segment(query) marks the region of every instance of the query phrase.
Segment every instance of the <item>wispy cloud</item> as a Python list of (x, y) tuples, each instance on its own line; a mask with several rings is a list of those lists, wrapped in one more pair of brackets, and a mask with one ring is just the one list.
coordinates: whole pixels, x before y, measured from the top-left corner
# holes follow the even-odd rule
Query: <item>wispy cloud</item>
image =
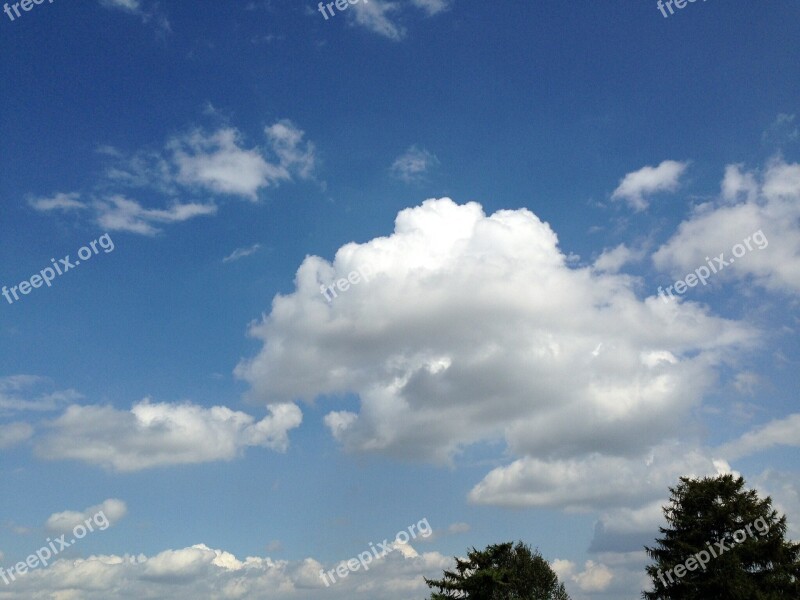
[(751, 431), (744, 434), (738, 439), (724, 446), (719, 451), (733, 458), (739, 458), (778, 446), (800, 447), (800, 413), (796, 413), (783, 418), (774, 420)]
[(450, 8), (451, 4), (451, 0), (412, 0), (412, 3), (417, 7), (422, 9), (430, 15), (434, 15), (444, 11)]
[(97, 212), (97, 222), (103, 229), (115, 231), (124, 231), (137, 234), (151, 236), (155, 235), (161, 231), (152, 223), (175, 223), (185, 221), (198, 216), (211, 215), (216, 214), (217, 208), (214, 204), (198, 204), (194, 203), (180, 204), (174, 204), (167, 209), (146, 209), (137, 202), (121, 196), (113, 196), (104, 201), (97, 201), (95, 205)]
[[(31, 207), (42, 213), (67, 212), (92, 208), (95, 222), (104, 229), (152, 236), (162, 231), (156, 225), (182, 222), (200, 216), (214, 215), (218, 209), (214, 202), (178, 202), (174, 199), (178, 194), (217, 195), (238, 197), (254, 202), (258, 201), (262, 190), (288, 181), (313, 179), (316, 166), (315, 144), (305, 139), (305, 133), (288, 119), (282, 119), (264, 128), (264, 145), (246, 145), (242, 134), (235, 128), (226, 126), (209, 132), (199, 128), (173, 137), (166, 142), (161, 150), (146, 149), (128, 156), (112, 146), (100, 146), (97, 151), (110, 163), (91, 195), (92, 201), (83, 201), (81, 192), (59, 193), (51, 197), (33, 198), (28, 201)], [(133, 189), (147, 189), (169, 197), (167, 207), (148, 207), (130, 197)]]
[(800, 140), (800, 125), (797, 123), (795, 114), (788, 114), (780, 113), (770, 126), (762, 133), (762, 141), (765, 143), (770, 143), (778, 146), (782, 146)]
[(157, 2), (150, 2), (146, 5), (140, 0), (99, 0), (101, 6), (110, 9), (120, 10), (133, 15), (140, 17), (143, 23), (148, 24), (153, 24), (160, 32), (164, 33), (171, 30), (170, 24), (166, 15), (161, 9)]
[(391, 171), (394, 176), (408, 183), (420, 181), (423, 177), (430, 169), (439, 164), (439, 160), (435, 155), (424, 149), (418, 147), (413, 145), (394, 161)]
[(256, 243), (249, 247), (238, 248), (234, 250), (231, 254), (227, 256), (222, 259), (224, 263), (232, 262), (252, 255), (256, 253), (261, 247), (260, 243)]
[(0, 449), (6, 449), (24, 442), (32, 436), (34, 432), (33, 427), (26, 423), (20, 422), (5, 424), (0, 424)]
[(28, 204), (37, 211), (44, 212), (57, 210), (64, 211), (78, 210), (88, 208), (85, 203), (78, 201), (80, 194), (75, 192), (71, 193), (57, 193), (53, 196), (48, 198), (32, 198), (28, 200)]
[(371, 0), (352, 5), (355, 23), (379, 35), (394, 41), (399, 41), (406, 37), (407, 29), (398, 22), (404, 15), (409, 7), (417, 8), (425, 12), (429, 17), (444, 12), (452, 6), (452, 0)]
[(30, 375), (13, 375), (0, 378), (0, 416), (20, 412), (42, 412), (58, 410), (67, 404), (79, 399), (83, 396), (73, 389), (61, 390), (52, 390), (52, 383), (47, 378)]
[(400, 7), (397, 2), (389, 2), (385, 0), (372, 0), (369, 2), (362, 2), (353, 6), (355, 13), (355, 22), (359, 25), (377, 34), (395, 41), (399, 41), (405, 36), (406, 32), (405, 28), (395, 23), (390, 17), (391, 14), (399, 11)]

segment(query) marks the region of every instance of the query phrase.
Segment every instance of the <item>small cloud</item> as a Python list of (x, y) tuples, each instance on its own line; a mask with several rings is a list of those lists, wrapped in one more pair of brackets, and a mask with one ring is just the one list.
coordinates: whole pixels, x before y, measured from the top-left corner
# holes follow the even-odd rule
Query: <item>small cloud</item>
[(247, 248), (238, 248), (229, 255), (223, 258), (223, 263), (232, 262), (251, 255), (255, 254), (262, 246), (258, 243), (257, 243)]
[(426, 172), (440, 163), (437, 157), (428, 151), (413, 145), (404, 153), (395, 160), (391, 168), (392, 174), (396, 177), (408, 183), (417, 182), (421, 180)]
[(124, 10), (133, 13), (138, 13), (141, 9), (139, 0), (100, 0), (101, 5), (107, 8), (115, 8)]
[(12, 447), (21, 443), (29, 439), (33, 434), (33, 428), (28, 424), (21, 421), (16, 423), (12, 423), (0, 425), (0, 449), (4, 449)]
[(79, 201), (80, 193), (72, 192), (74, 193), (57, 193), (53, 196), (48, 198), (32, 198), (28, 200), (28, 204), (37, 211), (42, 212), (47, 212), (57, 210), (65, 211), (85, 209), (87, 205)]
[(762, 134), (762, 142), (766, 144), (771, 144), (780, 146), (795, 142), (800, 139), (800, 127), (795, 120), (797, 116), (782, 113), (777, 116), (775, 120)]
[(223, 128), (211, 134), (196, 131), (188, 135), (173, 139), (167, 146), (173, 151), (172, 160), (178, 170), (177, 181), (183, 185), (200, 187), (212, 192), (240, 196), (252, 201), (258, 201), (258, 192), (263, 188), (277, 185), (282, 181), (292, 181), (294, 174), (305, 180), (312, 176), (316, 164), (314, 144), (304, 140), (304, 132), (285, 118), (264, 129), (272, 150), (278, 159), (278, 163), (268, 162), (259, 148), (245, 148), (242, 144), (240, 133), (234, 128)]
[(270, 553), (274, 553), (283, 551), (284, 547), (281, 541), (277, 540), (271, 540), (266, 546), (266, 551)]
[(755, 388), (759, 384), (760, 380), (757, 374), (753, 372), (745, 371), (746, 372), (737, 373), (734, 380), (734, 386), (738, 392), (744, 395), (754, 395)]
[(107, 499), (101, 504), (89, 507), (82, 511), (66, 511), (50, 515), (45, 524), (47, 530), (54, 533), (67, 533), (73, 530), (77, 525), (84, 524), (88, 521), (92, 521), (95, 516), (100, 514), (105, 517), (109, 525), (113, 525), (123, 518), (127, 513), (127, 506), (125, 502), (117, 499)]
[(585, 563), (584, 571), (577, 573), (577, 565), (572, 561), (561, 559), (556, 559), (551, 563), (551, 567), (561, 580), (572, 580), (584, 592), (600, 592), (606, 590), (613, 579), (613, 574), (609, 568), (602, 564), (596, 563), (590, 560)]
[(448, 10), (452, 4), (452, 0), (412, 0), (408, 1), (370, 0), (352, 5), (356, 25), (363, 27), (377, 34), (394, 41), (399, 41), (406, 37), (406, 29), (396, 21), (406, 14), (411, 6), (422, 10), (429, 16), (433, 16)]
[(614, 200), (626, 200), (630, 207), (638, 212), (646, 209), (650, 204), (644, 196), (660, 192), (674, 192), (678, 188), (680, 178), (688, 166), (688, 162), (681, 162), (670, 160), (665, 160), (656, 167), (646, 166), (634, 172), (627, 173), (610, 197)]
[(147, 8), (143, 6), (142, 0), (100, 0), (100, 5), (108, 9), (119, 10), (140, 17), (144, 24), (153, 23), (157, 29), (163, 33), (170, 31), (171, 27), (167, 17), (161, 10), (157, 2), (150, 3)]
[(51, 383), (47, 378), (31, 375), (19, 374), (4, 377), (0, 377), (0, 416), (21, 412), (45, 412), (58, 410), (67, 404), (79, 399), (83, 396), (73, 389), (49, 391), (53, 388)]
[(440, 13), (450, 8), (450, 0), (412, 0), (412, 3), (417, 7), (422, 9), (430, 16)]
[(469, 532), (471, 530), (471, 526), (467, 523), (463, 522), (458, 522), (452, 524), (448, 526), (447, 530), (448, 534), (453, 535)]
[(405, 37), (406, 32), (404, 28), (392, 21), (389, 15), (399, 10), (399, 5), (395, 2), (390, 2), (383, 0), (372, 0), (369, 2), (363, 2), (353, 5), (355, 12), (355, 20), (357, 24), (366, 28), (373, 32), (395, 41), (399, 41)]
[(5, 523), (5, 527), (11, 531), (16, 535), (22, 536), (31, 534), (31, 528), (18, 524), (12, 521), (10, 521)]
[(150, 236), (157, 235), (161, 230), (153, 226), (152, 223), (172, 223), (185, 221), (198, 216), (211, 215), (216, 214), (217, 208), (214, 204), (199, 204), (195, 203), (175, 204), (167, 209), (147, 209), (143, 207), (136, 201), (118, 195), (110, 198), (106, 201), (99, 201), (94, 204), (97, 211), (97, 223), (106, 230), (123, 231)]
[(281, 168), (288, 173), (295, 173), (305, 180), (312, 177), (316, 162), (315, 155), (315, 147), (313, 143), (303, 140), (304, 132), (287, 119), (283, 119), (264, 129), (265, 133), (271, 144), (272, 149), (279, 159)]
[(630, 248), (623, 243), (610, 250), (604, 250), (600, 257), (595, 261), (594, 266), (595, 270), (610, 273), (618, 273), (626, 264), (641, 261), (645, 256), (644, 250), (634, 250)]

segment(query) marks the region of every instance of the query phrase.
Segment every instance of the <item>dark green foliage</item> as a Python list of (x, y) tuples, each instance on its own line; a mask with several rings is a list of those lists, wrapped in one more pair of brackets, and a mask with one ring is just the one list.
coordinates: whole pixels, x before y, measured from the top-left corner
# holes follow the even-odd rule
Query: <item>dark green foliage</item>
[[(646, 600), (800, 600), (800, 545), (786, 540), (786, 518), (773, 509), (771, 498), (760, 499), (755, 491), (744, 489), (745, 480), (729, 475), (699, 479), (681, 478), (678, 486), (671, 488), (670, 504), (663, 510), (669, 526), (660, 528), (661, 537), (654, 548), (645, 547), (654, 563), (645, 569), (653, 582), (653, 590), (642, 594)], [(702, 551), (709, 552), (709, 544), (718, 556), (710, 558), (704, 570), (697, 565), (680, 578), (675, 575), (674, 569)], [(752, 527), (743, 542), (732, 541), (734, 534), (748, 526)], [(727, 549), (722, 550), (715, 544), (723, 540)], [(672, 581), (664, 574), (672, 572)], [(746, 536), (738, 534), (739, 541)]]
[(444, 577), (440, 580), (425, 580), (429, 587), (439, 589), (431, 595), (430, 600), (570, 600), (562, 584), (558, 582), (558, 577), (538, 551), (532, 551), (530, 547), (520, 542), (515, 545), (510, 542), (488, 546), (484, 551), (478, 551), (473, 547), (465, 561), (456, 557), (456, 571), (444, 571)]

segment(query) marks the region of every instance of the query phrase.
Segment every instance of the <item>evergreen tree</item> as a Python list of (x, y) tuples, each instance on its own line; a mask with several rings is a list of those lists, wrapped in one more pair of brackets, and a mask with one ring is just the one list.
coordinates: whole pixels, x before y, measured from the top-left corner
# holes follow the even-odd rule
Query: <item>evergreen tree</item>
[(444, 577), (440, 580), (425, 580), (429, 588), (438, 588), (438, 592), (432, 593), (430, 600), (570, 600), (563, 586), (550, 566), (538, 551), (532, 551), (530, 547), (520, 542), (515, 545), (510, 542), (488, 546), (484, 551), (478, 551), (473, 547), (466, 560), (456, 558), (456, 571), (444, 571)]
[(754, 490), (746, 490), (744, 479), (729, 475), (699, 479), (681, 478), (679, 485), (671, 489), (670, 504), (663, 509), (669, 527), (660, 528), (661, 537), (653, 548), (645, 547), (654, 563), (645, 569), (653, 582), (653, 591), (643, 592), (645, 600), (800, 600), (800, 545), (786, 540), (786, 518), (773, 509), (771, 498), (760, 499)]

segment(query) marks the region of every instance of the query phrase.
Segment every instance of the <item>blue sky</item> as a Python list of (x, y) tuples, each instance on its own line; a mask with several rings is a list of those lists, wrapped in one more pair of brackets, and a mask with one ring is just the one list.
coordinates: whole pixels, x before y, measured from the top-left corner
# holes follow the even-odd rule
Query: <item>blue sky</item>
[[(325, 19), (313, 3), (118, 0), (52, 1), (0, 14), (0, 73), (3, 82), (0, 265), (0, 354), (0, 565), (10, 568), (74, 522), (105, 510), (111, 524), (65, 549), (60, 561), (0, 585), (0, 598), (424, 598), (423, 576), (436, 576), (468, 548), (519, 538), (542, 550), (576, 600), (634, 599), (646, 585), (642, 547), (656, 538), (661, 506), (679, 476), (737, 472), (787, 514), (793, 538), (800, 536), (797, 383), (800, 271), (800, 88), (796, 3), (695, 2), (665, 18), (654, 2), (469, 2), (462, 0), (363, 0)], [(426, 518), (435, 533), (412, 540), (373, 566), (326, 587), (317, 574)], [(45, 268), (86, 258), (44, 286)], [(664, 291), (691, 273), (696, 281), (671, 299)], [(698, 283), (702, 270), (722, 253), (725, 267)]]

